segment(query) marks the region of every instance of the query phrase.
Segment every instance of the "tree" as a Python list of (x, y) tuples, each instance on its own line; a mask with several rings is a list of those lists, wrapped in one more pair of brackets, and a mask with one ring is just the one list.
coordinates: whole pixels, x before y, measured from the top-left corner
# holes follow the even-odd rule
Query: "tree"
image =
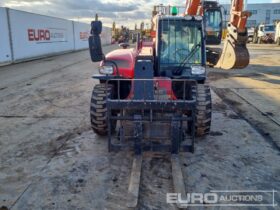
[(141, 22), (140, 29), (142, 32), (144, 29), (144, 22)]
[(116, 28), (116, 23), (114, 21), (112, 27), (113, 32), (115, 32)]
[(137, 29), (137, 24), (135, 24), (135, 32)]

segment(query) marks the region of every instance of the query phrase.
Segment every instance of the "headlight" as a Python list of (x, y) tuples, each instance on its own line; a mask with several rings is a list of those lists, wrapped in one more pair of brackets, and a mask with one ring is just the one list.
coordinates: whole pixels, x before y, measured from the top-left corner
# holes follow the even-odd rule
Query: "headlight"
[(205, 71), (205, 67), (201, 66), (192, 66), (191, 70), (192, 74), (197, 75), (204, 74), (206, 70)]
[(99, 69), (100, 74), (104, 74), (109, 75), (113, 74), (114, 70), (113, 66), (101, 66)]

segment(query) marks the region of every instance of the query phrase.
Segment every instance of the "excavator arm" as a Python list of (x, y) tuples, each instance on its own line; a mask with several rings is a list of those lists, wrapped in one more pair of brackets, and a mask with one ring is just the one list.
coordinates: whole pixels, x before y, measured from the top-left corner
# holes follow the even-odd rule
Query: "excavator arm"
[[(226, 39), (225, 38), (223, 49), (220, 53), (214, 52), (214, 55), (220, 56), (216, 59), (211, 59), (217, 61), (214, 63), (215, 67), (225, 69), (241, 68), (245, 68), (249, 63), (249, 54), (246, 45), (248, 37), (246, 27), (247, 19), (251, 14), (247, 11), (243, 11), (244, 5), (244, 0), (232, 0), (231, 4), (230, 15), (230, 19), (227, 26), (228, 32)], [(206, 14), (208, 9), (218, 4), (214, 1), (192, 0), (186, 0), (186, 6), (185, 15), (201, 15), (205, 17), (206, 27), (211, 17)], [(206, 28), (206, 35), (208, 39), (211, 34)], [(218, 43), (220, 43), (222, 38), (219, 34), (218, 39)], [(220, 28), (222, 29), (222, 24), (220, 24)]]

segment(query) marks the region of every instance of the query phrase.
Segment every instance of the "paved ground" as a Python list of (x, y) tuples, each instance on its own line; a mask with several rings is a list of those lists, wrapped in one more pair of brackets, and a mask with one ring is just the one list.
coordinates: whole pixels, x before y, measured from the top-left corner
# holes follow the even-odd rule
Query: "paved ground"
[(229, 104), (230, 104), (233, 109), (252, 124), (256, 128), (279, 149), (280, 149), (280, 135), (279, 131), (280, 121), (280, 62), (279, 52), (280, 48), (274, 45), (249, 45), (251, 58), (249, 66), (244, 70), (238, 70), (226, 72), (222, 72), (218, 70), (211, 70), (209, 74), (211, 82), (212, 89)]
[[(132, 161), (132, 153), (107, 153), (106, 138), (97, 137), (90, 129), (89, 120), (89, 99), (94, 82), (90, 77), (97, 70), (97, 65), (90, 62), (88, 51), (74, 53), (0, 68), (0, 208), (27, 210), (34, 209), (125, 209), (126, 195)], [(197, 139), (195, 154), (182, 154), (181, 157), (186, 188), (188, 192), (208, 192), (212, 190), (280, 190), (280, 128), (280, 77), (280, 48), (273, 45), (250, 45), (251, 64), (246, 70), (226, 71), (211, 69), (209, 73), (209, 81), (212, 88), (213, 103), (212, 132), (207, 138)], [(144, 158), (138, 209), (176, 209), (176, 205), (166, 205), (166, 192), (172, 192), (171, 166), (168, 155), (154, 156), (148, 153)], [(117, 46), (104, 47), (106, 53)], [(276, 203), (280, 202), (279, 194), (276, 194)], [(260, 209), (247, 207), (241, 209)], [(194, 207), (190, 209), (207, 209)], [(261, 209), (277, 209), (271, 207)]]

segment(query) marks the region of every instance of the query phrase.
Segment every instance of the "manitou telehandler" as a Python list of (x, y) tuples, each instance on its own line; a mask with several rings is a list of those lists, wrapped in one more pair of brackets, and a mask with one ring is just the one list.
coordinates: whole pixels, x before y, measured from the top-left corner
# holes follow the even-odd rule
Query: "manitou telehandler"
[(219, 44), (221, 40), (222, 27), (221, 8), (216, 2), (192, 0), (187, 2), (186, 11), (183, 15), (178, 15), (178, 7), (173, 7), (169, 10), (160, 5), (154, 14), (153, 19), (154, 23), (153, 42), (140, 42), (139, 38), (135, 49), (128, 49), (128, 44), (122, 43), (123, 49), (115, 50), (104, 56), (102, 50), (100, 36), (102, 29), (102, 23), (97, 20), (91, 23), (92, 28), (89, 42), (91, 58), (93, 62), (101, 61), (98, 75), (94, 75), (93, 78), (99, 80), (99, 84), (95, 85), (91, 100), (91, 124), (95, 134), (108, 136), (108, 151), (133, 150), (135, 154), (129, 187), (128, 206), (134, 208), (137, 204), (141, 171), (142, 153), (147, 151), (160, 152), (167, 152), (171, 153), (172, 171), (175, 192), (185, 195), (184, 183), (178, 153), (183, 152), (194, 152), (195, 136), (203, 136), (209, 133), (211, 122), (211, 95), (209, 86), (205, 85), (207, 60), (222, 68), (242, 68), (248, 65), (249, 55), (246, 46), (246, 27), (247, 13), (242, 11), (243, 7), (242, 1), (233, 1), (230, 21), (228, 25), (228, 33), (223, 52), (219, 54), (213, 50), (206, 48), (206, 44)]

